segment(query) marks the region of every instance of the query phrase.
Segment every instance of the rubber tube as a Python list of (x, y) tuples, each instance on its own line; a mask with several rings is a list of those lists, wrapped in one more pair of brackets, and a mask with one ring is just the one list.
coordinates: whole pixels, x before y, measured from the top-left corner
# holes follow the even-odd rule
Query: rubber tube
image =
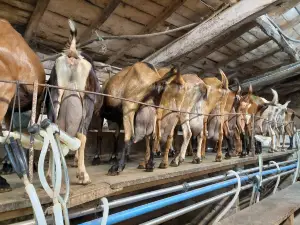
[(235, 194), (232, 200), (231, 201), (225, 208), (217, 217), (214, 221), (213, 224), (214, 225), (216, 225), (230, 209), (236, 201), (238, 197), (241, 190), (241, 181), (240, 177), (237, 172), (236, 172), (232, 170), (231, 170), (227, 173), (232, 174), (234, 174), (237, 180), (237, 186)]
[(280, 177), (280, 173), (281, 171), (279, 166), (278, 163), (274, 162), (276, 161), (271, 161), (268, 163), (273, 164), (276, 166), (276, 167), (278, 171), (278, 175), (276, 183), (273, 190), (273, 194), (275, 194), (279, 185), (281, 176)]
[(38, 225), (47, 225), (44, 213), (40, 202), (34, 187), (28, 180), (26, 175), (27, 183), (24, 179), (25, 189), (28, 195), (32, 205), (32, 207), (34, 210), (35, 217), (38, 223)]
[(53, 211), (55, 218), (55, 225), (64, 225), (63, 221), (62, 210), (60, 203), (56, 202), (58, 203), (55, 203), (53, 207)]

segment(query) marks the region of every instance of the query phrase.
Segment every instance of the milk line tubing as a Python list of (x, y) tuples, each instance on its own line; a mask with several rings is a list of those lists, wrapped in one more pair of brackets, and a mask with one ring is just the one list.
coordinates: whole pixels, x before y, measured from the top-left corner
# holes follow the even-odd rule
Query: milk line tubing
[[(215, 114), (211, 114), (197, 113), (185, 111), (178, 110), (165, 107), (146, 103), (130, 99), (121, 97), (117, 97), (112, 95), (96, 92), (88, 91), (84, 90), (80, 90), (72, 88), (67, 88), (54, 85), (44, 84), (37, 84), (40, 86), (48, 88), (53, 88), (79, 92), (90, 94), (98, 95), (118, 99), (135, 103), (142, 105), (163, 109), (173, 112), (183, 113), (190, 114), (198, 116), (216, 116), (235, 115), (249, 115), (251, 114), (243, 113), (233, 113)], [(33, 83), (28, 83), (20, 81), (12, 81), (0, 80), (0, 82), (9, 83), (18, 83), (22, 85), (33, 85)], [(267, 121), (271, 123), (274, 123), (274, 121), (270, 121), (261, 117), (259, 117), (254, 115), (254, 116), (260, 118), (265, 120), (263, 121)], [(286, 123), (285, 125), (287, 125), (293, 122), (288, 122), (290, 123)]]

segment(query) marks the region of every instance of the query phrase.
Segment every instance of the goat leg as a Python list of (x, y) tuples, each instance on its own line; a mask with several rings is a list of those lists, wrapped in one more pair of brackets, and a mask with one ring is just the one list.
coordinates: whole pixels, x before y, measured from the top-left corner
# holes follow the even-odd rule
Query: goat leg
[(153, 172), (154, 168), (155, 168), (154, 155), (154, 151), (153, 144), (154, 140), (155, 139), (151, 138), (151, 141), (149, 137), (150, 146), (149, 147), (150, 152), (149, 150), (149, 154), (150, 153), (149, 159), (146, 164), (146, 171), (149, 172)]
[(242, 151), (240, 157), (242, 158), (246, 157), (247, 153), (246, 148), (247, 140), (246, 139), (246, 135), (243, 133), (241, 133), (242, 147)]

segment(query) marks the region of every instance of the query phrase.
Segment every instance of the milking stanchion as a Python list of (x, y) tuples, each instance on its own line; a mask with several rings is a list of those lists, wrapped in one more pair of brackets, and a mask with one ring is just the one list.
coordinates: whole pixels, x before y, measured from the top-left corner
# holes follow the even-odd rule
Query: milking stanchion
[[(36, 140), (34, 144), (34, 148), (41, 149), (41, 152), (38, 164), (38, 174), (41, 183), (46, 192), (53, 201), (53, 212), (56, 225), (69, 225), (69, 216), (67, 206), (67, 201), (68, 203), (70, 189), (68, 172), (65, 157), (69, 150), (78, 150), (80, 146), (80, 141), (76, 138), (71, 137), (67, 134), (59, 129), (56, 124), (51, 123), (48, 119), (45, 119), (40, 126), (36, 124), (28, 128), (31, 137), (35, 136)], [(36, 223), (40, 225), (46, 225), (46, 218), (40, 202), (34, 187), (30, 182), (28, 178), (28, 166), (24, 151), (22, 147), (23, 143), (26, 146), (30, 145), (30, 138), (17, 132), (8, 132), (9, 138), (5, 137), (0, 137), (0, 142), (5, 143), (5, 149), (14, 169), (19, 177), (23, 180), (27, 194), (28, 194), (31, 201), (34, 212)], [(51, 145), (51, 152), (52, 166), (52, 180), (53, 190), (47, 182), (44, 171), (44, 165), (45, 159), (48, 149)], [(60, 194), (61, 190), (62, 170), (63, 169), (65, 183), (66, 185), (66, 190), (63, 198)], [(21, 142), (20, 139), (15, 140), (15, 137), (22, 137)], [(44, 140), (40, 140), (42, 136)], [(43, 143), (41, 148), (41, 142)]]

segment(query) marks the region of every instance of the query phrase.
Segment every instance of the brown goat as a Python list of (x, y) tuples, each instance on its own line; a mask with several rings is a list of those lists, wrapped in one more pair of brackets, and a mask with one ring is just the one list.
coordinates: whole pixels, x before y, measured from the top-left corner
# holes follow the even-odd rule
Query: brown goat
[[(151, 64), (139, 62), (131, 66), (124, 69), (109, 80), (108, 81), (103, 88), (103, 93), (118, 97), (122, 97), (136, 101), (144, 101), (149, 96), (151, 96), (151, 92), (160, 92), (159, 88), (154, 84), (159, 81), (162, 82), (173, 75), (175, 69), (164, 69), (157, 71)], [(136, 111), (139, 109), (139, 104), (132, 102), (109, 97), (104, 97), (102, 106), (100, 112), (100, 130), (102, 130), (102, 118), (105, 118), (119, 124), (123, 123), (125, 135), (125, 144), (119, 161), (110, 168), (108, 174), (111, 175), (116, 175), (122, 171), (125, 167), (126, 153), (129, 153), (130, 147), (135, 133), (134, 128), (134, 119)]]
[[(157, 110), (156, 137), (154, 145), (154, 149), (157, 149), (159, 145), (165, 149), (164, 155), (162, 161), (159, 166), (159, 168), (168, 168), (168, 156), (169, 150), (173, 141), (173, 137), (175, 128), (178, 122), (181, 125), (183, 133), (183, 141), (180, 152), (173, 160), (171, 163), (171, 166), (177, 166), (184, 161), (186, 150), (190, 140), (192, 133), (190, 125), (190, 121), (191, 115), (187, 113), (181, 113), (159, 108)], [(207, 96), (208, 88), (200, 78), (196, 75), (192, 74), (188, 74), (181, 76), (180, 73), (177, 73), (176, 77), (170, 79), (161, 97), (160, 106), (173, 109), (187, 112), (191, 112), (193, 108), (197, 101), (199, 101)]]
[[(36, 81), (43, 84), (45, 83), (45, 73), (42, 65), (38, 57), (28, 45), (21, 35), (13, 28), (9, 22), (3, 19), (0, 19), (0, 68), (1, 80), (12, 81), (21, 81), (29, 83), (33, 83)], [(0, 82), (0, 121), (2, 122), (4, 118), (7, 126), (12, 114), (12, 98), (14, 97), (16, 90), (16, 84), (10, 83)], [(33, 85), (20, 85), (19, 93), (20, 99), (20, 106), (22, 111), (30, 110), (33, 93)], [(0, 177), (0, 192), (11, 190), (6, 182), (5, 179)], [(40, 87), (38, 89), (38, 95), (41, 96), (44, 88)], [(37, 108), (37, 116), (39, 113), (39, 105)], [(18, 108), (18, 104), (16, 104), (16, 108)], [(39, 99), (38, 104), (39, 104), (41, 99)]]
[[(221, 75), (222, 77), (222, 81), (218, 80), (217, 78), (213, 77), (204, 78), (203, 80), (205, 84), (211, 86), (210, 96), (205, 102), (203, 106), (204, 109), (203, 114), (218, 114), (222, 116), (210, 116), (204, 115), (204, 127), (203, 132), (205, 132), (202, 143), (202, 154), (201, 152), (202, 157), (205, 157), (206, 144), (207, 138), (209, 139), (213, 138), (216, 143), (218, 140), (218, 146), (216, 158), (216, 161), (219, 162), (222, 160), (222, 151), (223, 131), (224, 115), (224, 111), (226, 104), (228, 93), (229, 92), (228, 85), (228, 81), (224, 72), (220, 70)], [(207, 131), (207, 136), (205, 135)]]

